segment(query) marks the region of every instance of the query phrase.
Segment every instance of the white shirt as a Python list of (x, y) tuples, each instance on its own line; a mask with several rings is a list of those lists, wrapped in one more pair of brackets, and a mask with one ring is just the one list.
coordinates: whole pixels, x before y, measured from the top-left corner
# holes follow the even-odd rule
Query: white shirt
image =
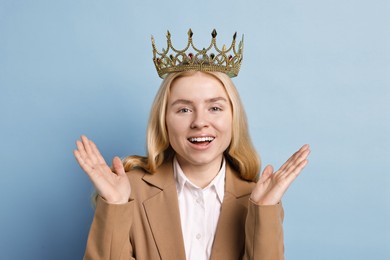
[(184, 174), (178, 162), (175, 157), (173, 162), (174, 174), (176, 181), (182, 229), (186, 255), (186, 260), (206, 260), (210, 259), (211, 250), (213, 243), (224, 195), (225, 177), (225, 160), (223, 160), (222, 167), (217, 175), (208, 186), (202, 189), (193, 184)]

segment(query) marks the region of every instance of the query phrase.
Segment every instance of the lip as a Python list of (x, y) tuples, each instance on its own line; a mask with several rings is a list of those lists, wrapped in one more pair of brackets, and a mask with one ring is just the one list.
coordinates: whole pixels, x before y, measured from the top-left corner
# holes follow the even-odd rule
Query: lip
[[(195, 149), (200, 151), (208, 149), (212, 144), (215, 139), (215, 137), (211, 135), (198, 135), (196, 136), (192, 136), (188, 138), (187, 139), (188, 142), (191, 148)], [(203, 142), (201, 142), (197, 143), (191, 142), (191, 139), (207, 139)]]

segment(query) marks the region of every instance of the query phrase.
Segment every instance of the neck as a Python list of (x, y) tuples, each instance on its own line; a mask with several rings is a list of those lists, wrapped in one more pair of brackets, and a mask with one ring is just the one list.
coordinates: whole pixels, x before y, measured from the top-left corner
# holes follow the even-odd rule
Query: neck
[(209, 164), (203, 165), (193, 165), (189, 163), (185, 162), (184, 162), (178, 158), (177, 159), (183, 172), (190, 181), (197, 186), (201, 188), (204, 188), (211, 183), (213, 179), (217, 176), (221, 168), (223, 158), (221, 156), (221, 160)]

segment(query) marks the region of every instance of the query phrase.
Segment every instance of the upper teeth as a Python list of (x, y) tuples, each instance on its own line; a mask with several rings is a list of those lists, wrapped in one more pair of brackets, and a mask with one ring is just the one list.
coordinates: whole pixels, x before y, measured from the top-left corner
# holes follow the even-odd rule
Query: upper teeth
[(195, 138), (190, 138), (189, 140), (192, 142), (203, 142), (207, 141), (209, 142), (213, 140), (215, 138), (211, 137), (199, 137)]

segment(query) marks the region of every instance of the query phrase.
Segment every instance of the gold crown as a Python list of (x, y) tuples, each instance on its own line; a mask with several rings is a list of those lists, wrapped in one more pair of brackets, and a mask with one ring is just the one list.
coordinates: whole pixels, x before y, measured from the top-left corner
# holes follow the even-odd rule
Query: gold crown
[(159, 77), (164, 78), (168, 73), (193, 70), (204, 71), (217, 71), (225, 73), (230, 77), (234, 77), (238, 75), (243, 57), (243, 39), (238, 43), (238, 47), (236, 50), (236, 39), (237, 33), (234, 33), (232, 43), (228, 49), (224, 44), (221, 50), (216, 44), (216, 39), (217, 33), (215, 29), (211, 32), (212, 40), (208, 48), (199, 49), (194, 45), (192, 39), (193, 33), (191, 29), (188, 30), (188, 42), (186, 47), (181, 50), (175, 49), (172, 45), (170, 32), (167, 30), (167, 48), (159, 52), (156, 48), (154, 39), (152, 35), (153, 59)]

